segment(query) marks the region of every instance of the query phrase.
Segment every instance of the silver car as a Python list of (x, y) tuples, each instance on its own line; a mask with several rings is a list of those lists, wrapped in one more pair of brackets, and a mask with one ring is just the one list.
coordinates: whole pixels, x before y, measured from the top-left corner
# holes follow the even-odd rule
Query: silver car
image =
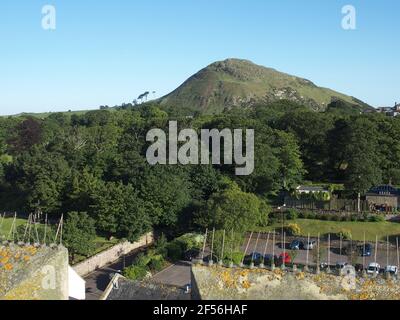
[(314, 240), (307, 242), (305, 242), (304, 247), (305, 250), (313, 250), (316, 245), (316, 241), (312, 241)]

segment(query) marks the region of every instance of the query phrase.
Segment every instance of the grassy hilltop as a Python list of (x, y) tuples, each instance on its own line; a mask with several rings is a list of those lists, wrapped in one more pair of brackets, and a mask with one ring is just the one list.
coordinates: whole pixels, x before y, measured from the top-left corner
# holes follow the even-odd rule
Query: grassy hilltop
[(324, 111), (333, 100), (341, 100), (361, 110), (371, 107), (357, 99), (337, 92), (330, 89), (318, 87), (311, 81), (276, 71), (276, 70), (257, 65), (247, 60), (229, 59), (224, 61), (216, 62), (203, 69), (191, 77), (173, 92), (160, 99), (161, 105), (179, 109), (190, 109), (206, 113), (221, 113), (225, 108), (240, 107), (250, 107), (256, 104), (264, 104), (282, 100), (287, 100), (308, 106), (315, 111)]

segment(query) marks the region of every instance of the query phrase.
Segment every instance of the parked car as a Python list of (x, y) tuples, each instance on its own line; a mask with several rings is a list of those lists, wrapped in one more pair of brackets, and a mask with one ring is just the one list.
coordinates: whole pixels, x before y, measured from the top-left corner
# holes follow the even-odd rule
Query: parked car
[[(211, 260), (211, 254), (207, 255), (205, 258), (204, 256), (204, 261), (205, 263), (209, 263)], [(214, 254), (212, 255), (212, 259), (214, 263), (218, 261), (218, 256)]]
[(348, 263), (346, 262), (337, 262), (336, 265), (336, 269), (341, 270), (347, 266), (348, 266)]
[(263, 254), (257, 252), (253, 252), (251, 255), (254, 263), (257, 264), (259, 264), (263, 262), (264, 258)]
[(381, 269), (380, 265), (378, 263), (374, 262), (375, 263), (370, 263), (367, 270), (367, 274), (374, 275), (374, 274), (377, 275), (380, 273), (380, 269)]
[(342, 248), (342, 254), (345, 255), (351, 255), (349, 254), (356, 256), (360, 254), (361, 252), (359, 247), (353, 242), (347, 245)]
[(364, 266), (361, 264), (357, 264), (353, 267), (355, 267), (356, 272), (362, 272), (364, 270)]
[(244, 260), (244, 264), (249, 265), (250, 265), (252, 261), (253, 263), (257, 264), (261, 263), (263, 259), (263, 255), (257, 252), (253, 252), (248, 255), (245, 256)]
[(299, 250), (303, 248), (304, 246), (303, 242), (302, 242), (298, 240), (293, 240), (290, 244), (289, 248), (291, 249), (289, 250)]
[(390, 273), (390, 275), (397, 275), (398, 273), (398, 268), (397, 266), (393, 266), (390, 265), (386, 266), (385, 270), (385, 274), (388, 273)]
[(320, 264), (320, 269), (323, 270), (327, 269), (329, 265), (327, 262), (323, 262), (321, 263)]
[(312, 240), (309, 240), (311, 241), (305, 243), (304, 248), (306, 250), (313, 250), (316, 245), (316, 241)]
[(367, 244), (369, 243), (365, 244), (365, 248), (364, 245), (360, 246), (359, 249), (360, 253), (362, 257), (370, 257), (372, 254), (372, 248), (371, 244)]
[(281, 253), (279, 256), (279, 260), (278, 258), (279, 264), (289, 264), (291, 263), (291, 259), (290, 255), (286, 252), (285, 253)]
[(266, 254), (264, 258), (264, 264), (267, 265), (271, 265), (272, 263), (273, 260), (275, 264), (278, 263), (279, 259), (276, 255), (274, 256), (271, 254)]
[(199, 257), (200, 253), (200, 251), (195, 249), (190, 249), (192, 250), (189, 250), (185, 252), (184, 257), (185, 261), (192, 261), (193, 259), (197, 259)]

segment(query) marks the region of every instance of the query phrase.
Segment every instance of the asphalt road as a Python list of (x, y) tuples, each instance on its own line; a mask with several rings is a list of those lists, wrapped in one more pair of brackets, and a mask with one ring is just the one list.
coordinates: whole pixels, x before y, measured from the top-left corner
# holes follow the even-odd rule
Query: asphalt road
[(87, 275), (84, 279), (86, 282), (86, 300), (99, 300), (102, 294), (105, 290), (110, 282), (111, 278), (113, 274), (124, 269), (124, 265), (127, 266), (131, 265), (136, 257), (140, 252), (143, 252), (147, 249), (139, 249), (131, 252), (131, 253), (112, 263)]
[[(141, 249), (133, 252), (126, 256), (124, 263), (124, 258), (122, 258), (117, 261), (86, 276), (84, 280), (86, 281), (86, 300), (99, 300), (105, 290), (110, 282), (112, 275), (116, 272), (123, 270), (124, 266), (128, 266), (131, 265), (138, 254), (145, 251), (145, 249)], [(171, 285), (181, 287), (185, 287), (186, 285), (191, 283), (190, 267), (190, 263), (182, 261), (176, 264), (172, 265), (155, 275), (154, 275), (153, 279), (155, 282), (167, 285)]]
[(191, 275), (190, 270), (191, 264), (188, 262), (182, 261), (165, 269), (159, 273), (153, 276), (153, 280), (158, 283), (180, 287), (185, 287), (186, 285), (191, 283)]

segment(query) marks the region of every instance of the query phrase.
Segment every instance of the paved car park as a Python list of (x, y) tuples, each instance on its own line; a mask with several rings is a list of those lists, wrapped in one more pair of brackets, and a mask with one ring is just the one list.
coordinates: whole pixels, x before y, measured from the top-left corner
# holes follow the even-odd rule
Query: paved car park
[[(372, 248), (371, 256), (367, 257), (362, 257), (360, 252), (354, 253), (353, 263), (364, 264), (365, 269), (371, 262), (378, 262), (383, 268), (387, 265), (398, 265), (397, 249), (391, 245), (388, 251), (385, 245), (380, 243), (376, 255), (376, 261), (375, 260), (375, 245), (371, 242), (370, 244)], [(259, 239), (258, 242), (253, 238), (250, 242), (246, 254), (249, 255), (254, 252), (260, 253), (262, 255), (265, 253), (270, 255), (273, 254), (278, 256), (286, 252), (291, 253), (290, 246), (291, 241), (285, 241), (284, 247), (282, 241), (277, 240), (275, 245), (273, 247), (272, 235), (267, 244), (267, 239)], [(331, 246), (329, 251), (330, 259), (330, 264), (334, 265), (338, 262), (345, 262), (350, 263), (350, 258), (345, 253), (345, 249), (351, 242), (342, 242), (342, 246), (340, 246), (340, 242), (335, 240), (331, 242)], [(306, 265), (307, 261), (307, 251), (308, 253), (308, 261), (309, 265), (315, 265), (314, 261), (317, 249), (317, 245), (316, 244), (313, 250), (307, 250), (301, 249), (296, 251), (294, 263)], [(328, 263), (328, 241), (320, 241), (320, 245), (324, 248), (320, 259), (320, 263)], [(308, 239), (297, 239), (305, 244)], [(241, 248), (245, 251), (245, 245)], [(356, 244), (359, 246), (363, 246), (363, 244)], [(312, 238), (312, 240), (316, 241), (317, 239)]]

